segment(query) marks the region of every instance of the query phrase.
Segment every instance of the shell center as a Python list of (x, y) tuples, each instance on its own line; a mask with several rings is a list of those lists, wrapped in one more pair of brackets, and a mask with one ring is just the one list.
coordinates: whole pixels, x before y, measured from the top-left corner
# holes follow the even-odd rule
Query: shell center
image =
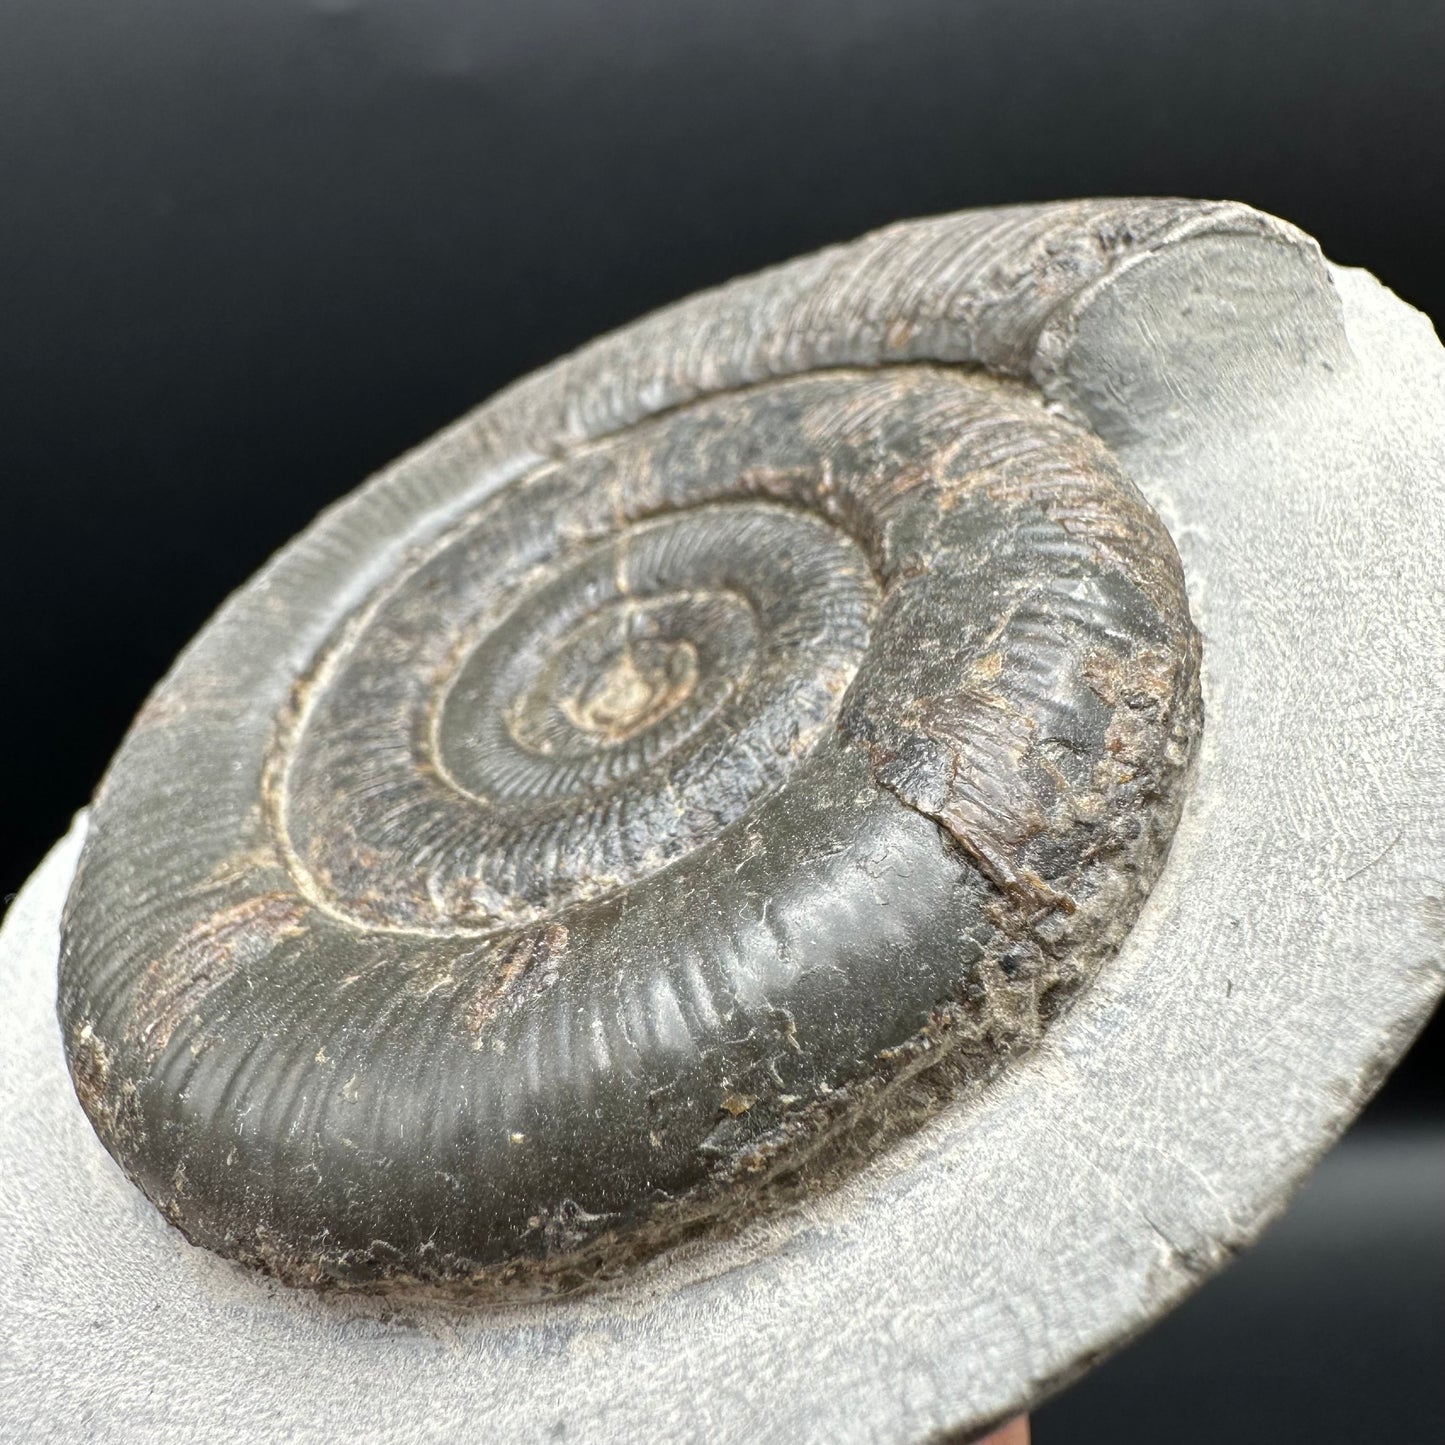
[(696, 684), (698, 669), (696, 648), (685, 639), (651, 639), (624, 645), (574, 691), (560, 699), (562, 710), (575, 727), (607, 743), (621, 742), (658, 722), (689, 696)]

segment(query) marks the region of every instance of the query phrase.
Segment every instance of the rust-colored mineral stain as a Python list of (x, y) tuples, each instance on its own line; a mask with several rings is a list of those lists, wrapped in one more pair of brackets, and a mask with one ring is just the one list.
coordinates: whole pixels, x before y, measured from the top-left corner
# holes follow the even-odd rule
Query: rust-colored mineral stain
[(244, 900), (198, 922), (147, 969), (127, 1033), (127, 1042), (153, 1063), (168, 1046), (178, 1026), (202, 1009), (207, 997), (248, 963), (265, 957), (278, 942), (304, 933), (307, 907), (291, 894), (271, 893)]
[(568, 948), (569, 930), (565, 924), (554, 923), (509, 939), (483, 964), (483, 977), (475, 987), (462, 1013), (463, 1027), (475, 1040), (474, 1047), (480, 1048), (485, 1042), (485, 1031), (528, 980), (536, 987), (547, 988), (555, 981), (557, 966)]

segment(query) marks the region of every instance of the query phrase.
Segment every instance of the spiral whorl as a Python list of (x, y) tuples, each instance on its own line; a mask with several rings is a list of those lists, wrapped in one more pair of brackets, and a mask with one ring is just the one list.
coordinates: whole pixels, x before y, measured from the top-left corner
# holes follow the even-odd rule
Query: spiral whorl
[(615, 491), (616, 515), (596, 513), (597, 459), (530, 478), (484, 508), (360, 620), (327, 660), (280, 765), (278, 820), (316, 897), (366, 926), (494, 930), (623, 886), (681, 856), (734, 821), (753, 800), (777, 785), (832, 716), (865, 648), (876, 589), (865, 558), (843, 533), (797, 509), (726, 498), (644, 519)]
[[(59, 1004), (77, 1090), (108, 1148), (191, 1239), (298, 1280), (471, 1282), (519, 1274), (560, 1284), (611, 1270), (708, 1220), (727, 1222), (784, 1189), (820, 1187), (849, 1162), (1028, 1046), (1120, 941), (1165, 857), (1199, 723), (1198, 652), (1173, 543), (1103, 443), (1024, 380), (931, 361), (923, 315), (999, 370), (1026, 373), (1066, 306), (1134, 247), (1203, 224), (1204, 209), (1119, 204), (921, 223), (700, 299), (696, 347), (664, 316), (526, 382), (324, 518), (220, 613), (148, 703), (106, 779), (66, 919)], [(925, 241), (938, 288), (911, 311), (896, 289)], [(1063, 287), (1039, 256), (1097, 256), (1103, 234), (1114, 248)]]

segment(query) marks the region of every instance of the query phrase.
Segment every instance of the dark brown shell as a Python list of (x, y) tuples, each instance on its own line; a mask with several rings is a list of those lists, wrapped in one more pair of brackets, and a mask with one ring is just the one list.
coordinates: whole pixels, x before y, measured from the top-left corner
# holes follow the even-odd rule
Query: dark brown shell
[[(519, 1275), (559, 1286), (611, 1270), (703, 1223), (725, 1224), (775, 1194), (812, 1186), (1026, 1047), (1120, 941), (1164, 860), (1199, 722), (1198, 646), (1172, 541), (1102, 443), (1020, 379), (916, 359), (936, 355), (1023, 373), (1056, 309), (1149, 236), (1200, 222), (1209, 208), (1098, 203), (939, 226), (921, 258), (883, 236), (687, 304), (518, 387), (326, 517), (225, 606), (152, 697), (104, 781), (64, 926), (60, 1011), (77, 1090), (108, 1149), (191, 1239), (299, 1281), (474, 1283)], [(928, 340), (930, 330), (963, 338), (964, 358)]]

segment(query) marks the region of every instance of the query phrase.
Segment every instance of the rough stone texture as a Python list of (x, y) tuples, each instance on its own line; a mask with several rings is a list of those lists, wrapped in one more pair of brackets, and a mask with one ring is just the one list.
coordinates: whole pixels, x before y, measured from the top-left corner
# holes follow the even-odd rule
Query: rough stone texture
[[(1143, 1325), (1255, 1235), (1397, 1057), (1440, 993), (1445, 936), (1440, 728), (1445, 365), (1427, 324), (1359, 272), (1324, 271), (1258, 218), (1142, 254), (1044, 330), (1044, 390), (1088, 417), (1168, 524), (1182, 555), (1194, 615), (1205, 637), (1206, 740), (1170, 861), (1121, 952), (1030, 1055), (836, 1189), (720, 1243), (682, 1247), (595, 1296), (509, 1309), (409, 1306), (285, 1291), (186, 1245), (125, 1181), (92, 1135), (66, 1078), (52, 1008), (57, 919), (80, 839), (59, 848), (14, 908), (0, 948), (0, 984), (13, 1005), (0, 1023), (1, 1392), (20, 1438), (435, 1439), (502, 1433), (521, 1438), (918, 1439), (946, 1429), (977, 1430), (1040, 1397)], [(1332, 329), (1333, 287), (1343, 304), (1344, 339)]]

